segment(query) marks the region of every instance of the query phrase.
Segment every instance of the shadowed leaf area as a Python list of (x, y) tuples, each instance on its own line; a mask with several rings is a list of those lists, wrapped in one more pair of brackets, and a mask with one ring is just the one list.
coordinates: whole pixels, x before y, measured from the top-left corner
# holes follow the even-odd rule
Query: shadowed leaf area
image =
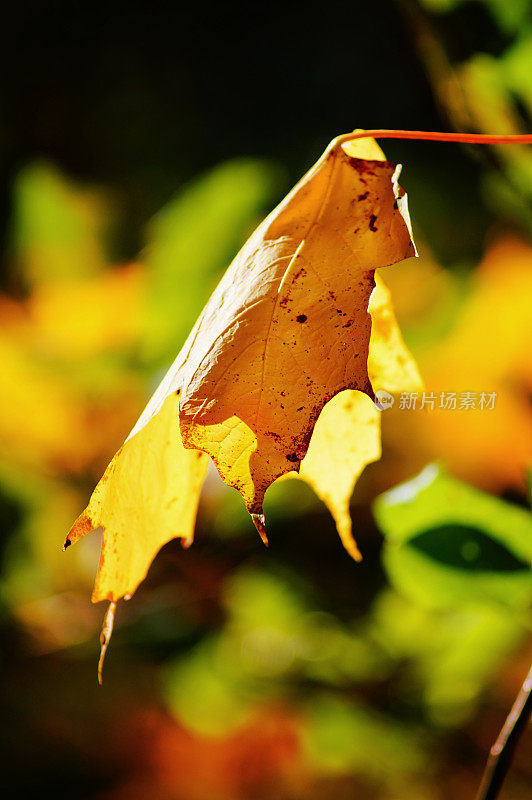
[(503, 546), (489, 537), (480, 528), (464, 525), (440, 525), (429, 529), (411, 539), (409, 544), (416, 549), (433, 559), (456, 569), (478, 572), (508, 572), (525, 571), (529, 569), (529, 565), (515, 556)]

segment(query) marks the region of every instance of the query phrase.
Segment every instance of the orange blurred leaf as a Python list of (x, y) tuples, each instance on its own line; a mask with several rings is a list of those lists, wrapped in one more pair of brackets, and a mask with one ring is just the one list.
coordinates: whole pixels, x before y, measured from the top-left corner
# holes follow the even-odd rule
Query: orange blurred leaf
[[(532, 248), (523, 241), (505, 236), (491, 243), (484, 259), (472, 276), (469, 290), (455, 315), (454, 325), (436, 342), (424, 342), (417, 353), (429, 395), (434, 398), (433, 406), (422, 407), (421, 393), (414, 408), (402, 410), (400, 402), (386, 414), (386, 435), (389, 448), (397, 455), (393, 469), (401, 468), (403, 473), (393, 474), (392, 482), (403, 479), (434, 459), (441, 460), (452, 474), (487, 490), (498, 492), (511, 488), (525, 491), (526, 471), (532, 460), (532, 423), (529, 398), (532, 385), (532, 374), (530, 354), (532, 339)], [(414, 271), (419, 284), (424, 286), (427, 274), (420, 259)], [(480, 399), (490, 395), (494, 398), (493, 406), (484, 407)], [(452, 392), (456, 399), (455, 407), (446, 407), (445, 400)], [(400, 289), (401, 275), (398, 270), (393, 289)], [(469, 406), (460, 400), (469, 394), (473, 399)], [(405, 291), (412, 285), (408, 279)], [(390, 471), (386, 476), (389, 485)]]

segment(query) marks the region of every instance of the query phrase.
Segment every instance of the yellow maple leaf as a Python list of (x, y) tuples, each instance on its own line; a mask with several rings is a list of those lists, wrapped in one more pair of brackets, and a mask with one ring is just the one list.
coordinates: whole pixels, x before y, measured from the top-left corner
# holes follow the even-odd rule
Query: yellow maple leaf
[[(299, 476), (310, 484), (331, 512), (344, 547), (358, 561), (361, 557), (353, 537), (349, 503), (356, 481), (366, 466), (381, 457), (381, 412), (367, 396), (355, 390), (345, 390), (326, 404), (315, 426), (306, 457), (302, 461)], [(376, 275), (376, 287), (370, 298), (369, 310), (372, 320), (372, 327), (368, 360), (368, 371), (374, 390), (389, 393), (420, 390), (423, 386), (415, 362), (404, 344), (392, 307), (390, 294), (380, 277)]]
[(192, 542), (197, 505), (208, 461), (205, 453), (185, 449), (182, 445), (178, 422), (179, 400), (175, 392), (166, 398), (161, 409), (133, 438), (129, 438), (112, 460), (94, 492), (88, 506), (75, 523), (67, 538), (66, 547), (100, 525), (105, 529), (99, 568), (93, 595), (93, 602), (105, 599), (116, 602), (121, 597), (131, 595), (145, 576), (148, 568), (159, 549), (172, 538), (180, 537), (186, 542)]
[[(400, 335), (386, 287), (373, 276), (376, 267), (386, 266), (415, 254), (403, 190), (396, 184), (400, 167), (387, 161), (374, 140), (344, 141), (334, 140), (317, 163), (258, 228), (234, 260), (199, 319), (182, 350), (94, 492), (88, 506), (69, 533), (65, 547), (100, 525), (104, 528), (102, 553), (93, 599), (116, 601), (135, 592), (160, 546), (176, 536), (191, 543), (197, 504), (209, 456), (213, 459), (224, 481), (239, 490), (261, 534), (265, 538), (262, 502), (266, 489), (276, 478), (294, 471), (311, 484), (333, 513), (344, 545), (355, 558), (360, 558), (352, 536), (348, 506), (354, 483), (364, 466), (380, 456), (380, 413), (373, 401), (375, 388), (391, 392), (419, 387), (420, 378)], [(108, 618), (102, 644), (106, 644), (112, 625)]]

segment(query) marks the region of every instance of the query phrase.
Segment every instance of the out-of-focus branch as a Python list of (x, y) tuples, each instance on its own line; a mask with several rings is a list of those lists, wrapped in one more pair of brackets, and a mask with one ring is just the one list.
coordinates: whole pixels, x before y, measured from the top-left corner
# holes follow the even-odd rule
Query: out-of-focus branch
[(491, 750), (481, 784), (475, 800), (495, 800), (507, 775), (518, 740), (525, 729), (529, 720), (532, 707), (532, 665), (501, 731)]

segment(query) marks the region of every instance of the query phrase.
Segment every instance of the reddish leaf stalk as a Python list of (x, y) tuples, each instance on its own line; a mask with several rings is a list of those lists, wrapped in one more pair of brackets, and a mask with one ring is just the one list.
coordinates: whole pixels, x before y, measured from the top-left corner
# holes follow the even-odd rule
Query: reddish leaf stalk
[(385, 139), (397, 139), (418, 140), (472, 144), (532, 144), (532, 134), (499, 135), (438, 132), (415, 131), (384, 129), (373, 129), (354, 132), (337, 137), (334, 142), (339, 144), (364, 138)]

